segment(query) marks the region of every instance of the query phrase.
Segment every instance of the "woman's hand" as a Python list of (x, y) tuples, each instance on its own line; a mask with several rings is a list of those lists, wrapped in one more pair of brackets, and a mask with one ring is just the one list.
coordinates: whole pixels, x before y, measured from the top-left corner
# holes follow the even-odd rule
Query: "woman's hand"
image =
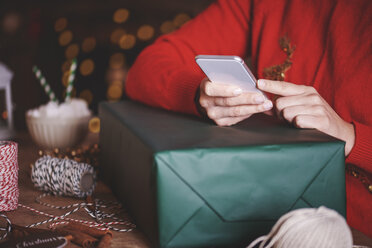
[(345, 154), (347, 157), (355, 143), (355, 134), (353, 125), (343, 120), (318, 93), (313, 87), (301, 85), (298, 85), (286, 82), (259, 79), (258, 82), (258, 88), (263, 91), (271, 93), (279, 96), (275, 102), (276, 113), (299, 128), (314, 128), (327, 134), (345, 141)]
[(212, 83), (205, 78), (200, 85), (200, 95), (199, 102), (207, 116), (220, 126), (229, 126), (237, 123), (249, 117), (255, 113), (267, 111), (271, 109), (273, 105), (271, 101), (266, 99), (261, 93), (243, 92), (239, 87), (235, 86)]

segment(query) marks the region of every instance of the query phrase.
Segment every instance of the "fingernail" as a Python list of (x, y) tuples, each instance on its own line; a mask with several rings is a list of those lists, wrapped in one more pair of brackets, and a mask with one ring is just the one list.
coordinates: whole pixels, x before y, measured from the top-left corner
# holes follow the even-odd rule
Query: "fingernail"
[(266, 110), (268, 110), (272, 108), (273, 106), (273, 105), (271, 101), (268, 101), (263, 104), (263, 105)]
[(255, 103), (263, 103), (265, 99), (264, 98), (262, 95), (258, 95), (257, 97), (256, 95), (254, 99)]
[(264, 87), (265, 85), (265, 84), (264, 80), (260, 79), (257, 81), (258, 86), (260, 87)]
[(234, 90), (233, 93), (236, 97), (237, 96), (241, 94), (242, 93), (242, 89), (238, 88)]

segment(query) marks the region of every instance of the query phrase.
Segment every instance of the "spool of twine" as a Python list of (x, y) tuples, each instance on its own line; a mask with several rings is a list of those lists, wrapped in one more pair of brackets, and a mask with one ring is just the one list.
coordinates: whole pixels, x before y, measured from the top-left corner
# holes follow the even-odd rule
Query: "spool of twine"
[(351, 248), (353, 243), (351, 232), (344, 218), (335, 211), (324, 207), (320, 207), (318, 208), (310, 208), (298, 209), (290, 212), (281, 217), (274, 226), (269, 234), (258, 238), (250, 244), (247, 248), (251, 248), (255, 247), (262, 248), (314, 248), (331, 248), (335, 247), (340, 248)]
[(18, 205), (19, 190), (18, 187), (18, 163), (17, 156), (18, 148), (17, 143), (9, 141), (0, 141), (0, 212), (5, 211), (10, 211), (16, 209)]
[(90, 195), (93, 193), (96, 183), (96, 174), (94, 169), (91, 165), (84, 163), (79, 163), (73, 160), (54, 158), (50, 156), (43, 156), (36, 161), (32, 168), (31, 179), (37, 189), (57, 195), (72, 196), (82, 198)]

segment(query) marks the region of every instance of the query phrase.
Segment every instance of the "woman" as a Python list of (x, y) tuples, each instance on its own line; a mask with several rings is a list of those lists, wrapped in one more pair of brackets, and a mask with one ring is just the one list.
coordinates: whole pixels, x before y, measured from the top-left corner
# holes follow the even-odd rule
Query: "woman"
[[(254, 113), (274, 110), (286, 120), (301, 128), (314, 128), (345, 141), (346, 164), (353, 165), (354, 176), (346, 175), (347, 201), (347, 218), (350, 225), (372, 237), (372, 186), (368, 189), (368, 178), (372, 173), (372, 76), (372, 2), (368, 0), (327, 0), (302, 1), (290, 0), (273, 1), (267, 0), (219, 0), (202, 13), (174, 33), (160, 37), (157, 41), (142, 52), (131, 69), (126, 84), (126, 93), (130, 98), (155, 106), (186, 113), (198, 114), (198, 108), (219, 125), (231, 125), (249, 117)], [(272, 95), (271, 100), (263, 100), (259, 94), (244, 93), (237, 87), (215, 84), (203, 79), (204, 75), (194, 62), (194, 57), (200, 54), (237, 55), (244, 58), (250, 57), (257, 77), (263, 79), (258, 81), (258, 88)], [(366, 179), (364, 184), (358, 179), (362, 174)]]

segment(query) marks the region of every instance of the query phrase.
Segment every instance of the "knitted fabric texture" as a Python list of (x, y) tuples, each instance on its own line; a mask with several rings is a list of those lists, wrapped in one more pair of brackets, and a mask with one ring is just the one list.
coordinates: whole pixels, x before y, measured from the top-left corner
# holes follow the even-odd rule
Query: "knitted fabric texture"
[(299, 248), (297, 247), (306, 248), (332, 248), (336, 247), (341, 248), (351, 248), (353, 242), (351, 232), (344, 218), (335, 211), (324, 207), (320, 207), (316, 209), (309, 208), (294, 210), (282, 216), (274, 226), (269, 234), (258, 238), (250, 244), (247, 248), (252, 248), (259, 244), (258, 248)]

